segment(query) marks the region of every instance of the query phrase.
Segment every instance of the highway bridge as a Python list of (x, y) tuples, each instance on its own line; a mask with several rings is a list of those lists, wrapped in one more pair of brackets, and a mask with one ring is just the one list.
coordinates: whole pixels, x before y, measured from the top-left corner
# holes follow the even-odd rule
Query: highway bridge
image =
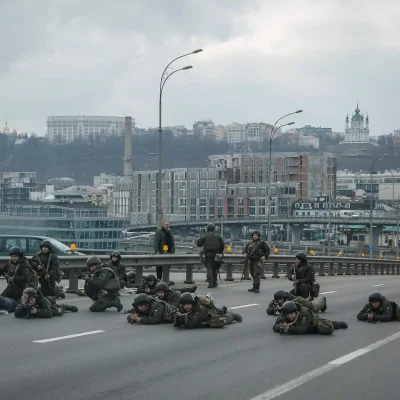
[[(212, 222), (217, 225), (231, 226), (240, 225), (244, 225), (248, 226), (255, 225), (264, 225), (268, 223), (267, 217), (263, 216), (264, 217), (247, 217), (222, 220), (212, 220), (208, 221), (204, 220), (186, 221), (170, 221), (171, 228), (196, 227), (204, 227), (208, 222)], [(311, 224), (322, 225), (328, 225), (329, 221), (328, 216), (290, 216), (289, 223), (291, 226)], [(331, 224), (344, 225), (370, 225), (370, 220), (369, 216), (361, 216), (354, 218), (346, 218), (338, 216), (331, 216)], [(373, 225), (378, 227), (389, 226), (395, 226), (397, 223), (397, 215), (391, 215), (380, 217), (373, 216), (372, 221)], [(145, 225), (136, 225), (125, 230), (132, 232), (139, 231), (149, 231), (156, 230), (157, 226), (154, 224), (149, 224)], [(288, 220), (286, 216), (271, 216), (271, 224), (287, 224)]]

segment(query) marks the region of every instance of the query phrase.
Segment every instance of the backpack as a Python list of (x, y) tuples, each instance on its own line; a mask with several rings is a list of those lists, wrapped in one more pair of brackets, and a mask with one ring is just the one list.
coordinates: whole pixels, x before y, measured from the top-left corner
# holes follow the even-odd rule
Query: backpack
[(391, 301), (392, 309), (392, 316), (391, 320), (394, 321), (400, 321), (400, 307), (395, 302)]
[(171, 322), (174, 320), (174, 316), (175, 316), (177, 312), (177, 308), (174, 306), (162, 300), (154, 298), (154, 300), (158, 302), (158, 303), (162, 303), (164, 307), (164, 310), (162, 318), (163, 318), (163, 321)]
[(214, 301), (209, 299), (208, 297), (204, 296), (200, 296), (198, 297), (199, 301), (199, 304), (209, 310), (216, 311), (217, 309), (217, 307), (215, 305)]
[(218, 235), (213, 233), (207, 233), (205, 236), (205, 241), (203, 245), (205, 252), (214, 252), (219, 250), (220, 248), (220, 244)]

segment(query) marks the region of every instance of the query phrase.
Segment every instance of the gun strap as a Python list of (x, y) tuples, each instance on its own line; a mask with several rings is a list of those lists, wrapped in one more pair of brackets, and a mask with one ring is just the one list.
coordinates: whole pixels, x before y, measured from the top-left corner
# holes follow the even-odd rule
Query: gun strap
[(300, 314), (300, 312), (296, 312), (296, 316), (294, 320), (291, 322), (286, 324), (289, 326), (294, 325), (297, 321)]

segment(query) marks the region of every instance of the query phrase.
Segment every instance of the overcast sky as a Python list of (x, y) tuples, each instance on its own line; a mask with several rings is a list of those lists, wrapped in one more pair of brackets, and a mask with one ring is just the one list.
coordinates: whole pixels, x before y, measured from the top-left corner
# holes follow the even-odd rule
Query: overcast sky
[(232, 122), (273, 122), (282, 115), (300, 108), (305, 112), (292, 118), (298, 128), (306, 124), (333, 128), (343, 132), (346, 114), (354, 111), (358, 99), (361, 111), (369, 113), (372, 134), (388, 133), (399, 128), (400, 83), (400, 1), (394, 0), (167, 0), (0, 0), (0, 20), (2, 31), (0, 38), (0, 124), (7, 119), (10, 128), (45, 135), (47, 115), (98, 115), (133, 116), (138, 127), (158, 126), (158, 84), (163, 69), (171, 59), (198, 48), (204, 48), (203, 52), (177, 61), (175, 67), (193, 65), (193, 69), (177, 73), (168, 82), (164, 89), (163, 125), (184, 125), (190, 128), (195, 121), (211, 118), (215, 124), (228, 124)]

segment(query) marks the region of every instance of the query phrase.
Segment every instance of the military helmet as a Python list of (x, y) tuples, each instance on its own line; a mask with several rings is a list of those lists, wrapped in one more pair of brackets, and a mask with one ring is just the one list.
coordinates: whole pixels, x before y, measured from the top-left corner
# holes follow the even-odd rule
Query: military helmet
[(96, 256), (92, 256), (88, 258), (86, 262), (86, 266), (89, 267), (93, 265), (101, 265), (102, 263), (100, 259)]
[(143, 304), (149, 304), (150, 302), (150, 298), (145, 293), (141, 293), (135, 297), (132, 305), (135, 307)]
[(150, 280), (157, 281), (157, 277), (153, 274), (150, 274), (149, 276), (148, 274), (146, 278), (148, 282)]
[(128, 281), (131, 283), (134, 283), (136, 276), (135, 272), (133, 271), (129, 271), (127, 274)]
[(288, 295), (286, 291), (282, 290), (279, 290), (274, 293), (274, 300), (287, 299), (288, 297)]
[(121, 254), (119, 252), (115, 251), (113, 251), (112, 253), (111, 251), (110, 258), (111, 260), (113, 256), (114, 257), (117, 257), (119, 261), (121, 258)]
[(42, 249), (42, 247), (45, 247), (49, 248), (50, 252), (52, 249), (52, 245), (50, 241), (48, 240), (43, 240), (40, 245), (40, 249)]
[(376, 292), (374, 292), (370, 294), (369, 298), (369, 302), (372, 303), (377, 302), (381, 303), (383, 299), (383, 297), (380, 293)]
[(297, 253), (295, 257), (297, 259), (301, 260), (303, 262), (307, 262), (307, 257), (305, 253), (299, 252), (301, 253)]
[(159, 282), (155, 287), (155, 291), (158, 292), (162, 291), (163, 292), (169, 292), (169, 287), (167, 283), (165, 282)]
[(254, 234), (257, 234), (260, 238), (261, 236), (261, 235), (260, 231), (256, 230), (251, 233), (251, 236), (252, 238)]
[(195, 304), (197, 296), (192, 293), (187, 292), (182, 294), (181, 293), (180, 300), (180, 304)]
[(21, 248), (17, 246), (15, 246), (10, 249), (9, 254), (10, 256), (15, 255), (19, 255), (17, 256), (23, 257), (23, 252)]
[(206, 231), (209, 232), (214, 232), (216, 229), (215, 225), (213, 223), (209, 223), (206, 228)]
[(286, 301), (282, 306), (281, 310), (281, 314), (283, 315), (287, 315), (293, 313), (297, 311), (297, 305), (292, 301)]
[(35, 289), (30, 287), (25, 289), (24, 288), (23, 295), (27, 295), (29, 297), (38, 297), (38, 295)]

